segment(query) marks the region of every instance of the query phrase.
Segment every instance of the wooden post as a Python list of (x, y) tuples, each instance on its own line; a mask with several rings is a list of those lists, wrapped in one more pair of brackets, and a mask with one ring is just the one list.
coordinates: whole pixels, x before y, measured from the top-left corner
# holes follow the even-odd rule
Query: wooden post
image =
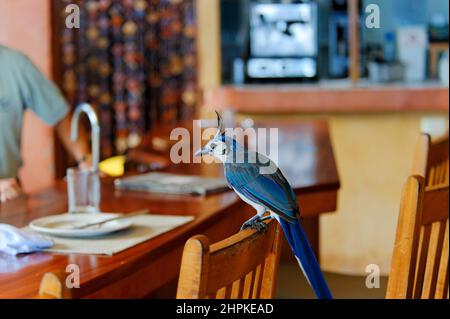
[(220, 23), (220, 0), (197, 0), (196, 4), (197, 8), (198, 37), (197, 40), (198, 55), (199, 85), (201, 89), (206, 89), (220, 85), (221, 81), (221, 58)]
[(349, 43), (350, 53), (349, 51), (350, 66), (349, 73), (352, 84), (356, 84), (358, 82), (360, 74), (359, 75), (360, 69), (359, 34), (359, 26), (358, 22), (359, 18), (358, 12), (359, 0), (348, 0), (348, 8), (349, 30)]

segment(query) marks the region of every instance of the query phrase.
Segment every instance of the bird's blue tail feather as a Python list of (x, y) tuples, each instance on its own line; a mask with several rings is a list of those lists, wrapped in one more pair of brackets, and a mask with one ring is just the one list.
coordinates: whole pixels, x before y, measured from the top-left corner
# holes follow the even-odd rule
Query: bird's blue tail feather
[(324, 278), (316, 258), (304, 231), (299, 221), (291, 223), (281, 218), (277, 218), (294, 253), (303, 271), (314, 291), (318, 299), (332, 299), (332, 295)]

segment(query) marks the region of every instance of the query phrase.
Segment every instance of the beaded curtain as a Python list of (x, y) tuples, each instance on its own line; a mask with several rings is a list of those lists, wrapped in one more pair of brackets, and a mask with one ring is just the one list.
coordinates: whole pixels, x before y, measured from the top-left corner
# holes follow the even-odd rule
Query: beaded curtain
[[(193, 116), (197, 100), (196, 65), (196, 33), (194, 0), (61, 0), (62, 4), (59, 16), (62, 25), (60, 34), (61, 52), (62, 89), (71, 106), (87, 101), (92, 104), (97, 111), (101, 126), (102, 157), (123, 153), (139, 144), (144, 133), (156, 123), (173, 123)], [(80, 28), (67, 28), (63, 25), (67, 15), (64, 8), (70, 4), (77, 4), (80, 9)]]

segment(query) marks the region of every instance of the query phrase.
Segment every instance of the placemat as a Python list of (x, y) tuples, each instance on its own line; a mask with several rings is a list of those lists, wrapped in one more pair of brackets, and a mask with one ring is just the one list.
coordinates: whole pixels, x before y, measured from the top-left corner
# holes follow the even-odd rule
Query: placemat
[[(147, 215), (137, 216), (129, 218), (133, 221), (133, 225), (128, 229), (100, 237), (84, 238), (67, 238), (45, 235), (53, 240), (54, 246), (43, 251), (58, 253), (94, 254), (103, 255), (112, 255), (127, 249), (157, 236), (189, 222), (193, 220), (193, 216), (157, 215), (149, 214)], [(33, 232), (29, 227), (25, 227), (24, 230)]]

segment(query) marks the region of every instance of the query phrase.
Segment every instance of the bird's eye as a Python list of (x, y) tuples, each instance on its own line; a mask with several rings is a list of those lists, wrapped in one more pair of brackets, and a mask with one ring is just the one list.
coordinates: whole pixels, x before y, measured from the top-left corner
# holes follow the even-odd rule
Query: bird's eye
[(214, 149), (216, 146), (217, 145), (213, 143), (210, 145), (211, 149)]

